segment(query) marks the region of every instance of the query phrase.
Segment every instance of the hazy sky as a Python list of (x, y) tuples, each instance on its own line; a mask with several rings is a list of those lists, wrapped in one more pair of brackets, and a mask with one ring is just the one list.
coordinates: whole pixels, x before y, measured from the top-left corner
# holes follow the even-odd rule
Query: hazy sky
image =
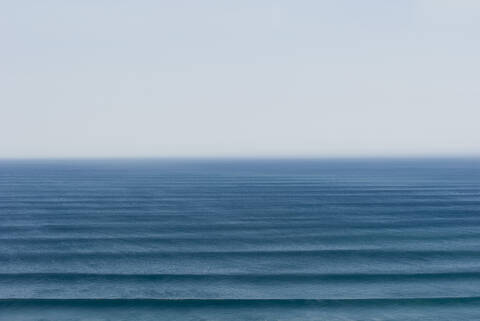
[(307, 0), (270, 1), (254, 0), (232, 1), (86, 0), (80, 1), (50, 0), (0, 1), (0, 157), (223, 156), (328, 156), (480, 154), (480, 1), (474, 0)]

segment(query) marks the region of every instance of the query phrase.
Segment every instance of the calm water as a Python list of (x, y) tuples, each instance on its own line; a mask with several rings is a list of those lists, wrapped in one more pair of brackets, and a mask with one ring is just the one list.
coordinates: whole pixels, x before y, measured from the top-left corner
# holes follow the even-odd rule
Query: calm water
[(0, 162), (0, 321), (56, 320), (341, 320), (480, 320), (480, 160), (379, 160), (281, 161), (265, 160), (247, 161), (4, 161)]

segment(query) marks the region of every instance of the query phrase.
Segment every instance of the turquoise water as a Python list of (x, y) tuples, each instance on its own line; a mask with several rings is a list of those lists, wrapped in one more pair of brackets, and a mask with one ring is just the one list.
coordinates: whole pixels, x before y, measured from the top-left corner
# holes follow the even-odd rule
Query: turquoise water
[(391, 320), (479, 320), (480, 314), (480, 159), (421, 160), (202, 160), (0, 161), (0, 320)]

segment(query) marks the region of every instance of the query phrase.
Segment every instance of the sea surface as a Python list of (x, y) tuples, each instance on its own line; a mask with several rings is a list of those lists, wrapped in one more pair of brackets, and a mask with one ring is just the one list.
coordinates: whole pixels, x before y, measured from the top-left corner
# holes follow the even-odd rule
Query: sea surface
[(244, 320), (403, 320), (480, 320), (480, 159), (249, 160), (86, 160), (0, 161), (0, 321), (211, 320), (215, 321)]

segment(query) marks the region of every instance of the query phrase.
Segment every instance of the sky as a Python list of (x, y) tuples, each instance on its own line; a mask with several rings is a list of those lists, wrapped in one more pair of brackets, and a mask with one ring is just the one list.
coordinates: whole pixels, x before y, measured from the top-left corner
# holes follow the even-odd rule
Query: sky
[(234, 1), (92, 0), (76, 1), (54, 0), (0, 1), (0, 158), (87, 157), (289, 157), (463, 156), (480, 155), (480, 0), (349, 0), (321, 1), (317, 0), (277, 1), (252, 0)]

